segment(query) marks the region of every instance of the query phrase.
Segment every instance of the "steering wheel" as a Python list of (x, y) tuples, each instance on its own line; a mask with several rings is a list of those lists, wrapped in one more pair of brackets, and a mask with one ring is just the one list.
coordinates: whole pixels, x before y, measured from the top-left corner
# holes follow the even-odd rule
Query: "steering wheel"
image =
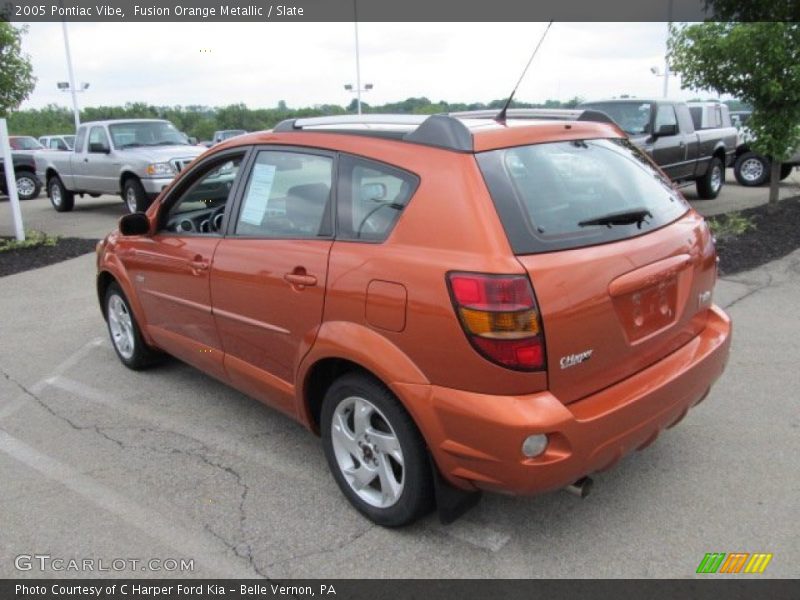
[(211, 230), (216, 232), (221, 231), (226, 205), (224, 204), (214, 209), (211, 216), (209, 220)]

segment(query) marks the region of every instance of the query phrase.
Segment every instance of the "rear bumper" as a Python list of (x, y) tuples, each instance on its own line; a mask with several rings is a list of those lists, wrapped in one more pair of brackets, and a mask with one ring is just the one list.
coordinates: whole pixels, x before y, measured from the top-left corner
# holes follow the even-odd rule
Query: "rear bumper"
[[(710, 310), (707, 328), (690, 342), (662, 360), (633, 376), (580, 401), (565, 405), (549, 392), (520, 396), (492, 396), (433, 386), (398, 384), (392, 386), (410, 407), (443, 476), (455, 486), (465, 489), (482, 489), (519, 494), (533, 494), (561, 488), (586, 475), (611, 468), (623, 455), (651, 444), (661, 431), (681, 420), (689, 409), (704, 399), (711, 385), (723, 372), (729, 353), (732, 322), (716, 305)], [(546, 451), (536, 458), (526, 458), (520, 450), (527, 435), (547, 433), (549, 441)]]

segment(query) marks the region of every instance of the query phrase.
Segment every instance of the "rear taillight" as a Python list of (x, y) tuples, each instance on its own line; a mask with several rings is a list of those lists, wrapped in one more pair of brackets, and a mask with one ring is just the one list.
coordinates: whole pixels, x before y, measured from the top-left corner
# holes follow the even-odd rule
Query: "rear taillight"
[(452, 300), (462, 326), (469, 340), (479, 353), (490, 360), (505, 367), (517, 370), (535, 371), (544, 369), (546, 362), (544, 340), (539, 312), (529, 278), (524, 275), (495, 275), (453, 272), (448, 274), (448, 282)]

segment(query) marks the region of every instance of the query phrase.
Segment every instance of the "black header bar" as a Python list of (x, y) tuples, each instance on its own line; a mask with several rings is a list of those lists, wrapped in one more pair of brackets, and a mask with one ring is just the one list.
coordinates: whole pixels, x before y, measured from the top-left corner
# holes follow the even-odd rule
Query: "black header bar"
[[(288, 0), (284, 4), (254, 0), (110, 0), (103, 1), (51, 0), (0, 0), (0, 14), (5, 20), (21, 22), (178, 22), (348, 22), (356, 20), (353, 6), (357, 7), (357, 20), (363, 22), (511, 22), (521, 21), (602, 22), (616, 21), (635, 22), (698, 21), (715, 19), (715, 14), (730, 15), (731, 0), (357, 0)], [(743, 8), (731, 18), (742, 20), (792, 20), (800, 10), (797, 0), (738, 0)]]

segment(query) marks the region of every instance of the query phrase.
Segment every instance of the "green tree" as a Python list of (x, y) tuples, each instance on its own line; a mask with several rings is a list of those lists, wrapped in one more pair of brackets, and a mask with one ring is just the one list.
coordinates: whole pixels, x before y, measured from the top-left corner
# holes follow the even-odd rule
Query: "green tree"
[(747, 125), (755, 137), (751, 145), (755, 151), (770, 158), (771, 164), (769, 201), (772, 206), (777, 202), (781, 161), (786, 159), (800, 143), (800, 22), (716, 22), (671, 27), (668, 45), (668, 52), (671, 68), (680, 73), (683, 87), (715, 91), (719, 94), (729, 94), (752, 106), (753, 112)]
[(21, 28), (14, 28), (10, 23), (0, 20), (0, 116), (5, 116), (11, 111), (17, 108), (23, 100), (27, 98), (34, 89), (36, 80), (29, 57), (21, 52), (21, 43), (22, 35), (27, 31), (25, 27)]

